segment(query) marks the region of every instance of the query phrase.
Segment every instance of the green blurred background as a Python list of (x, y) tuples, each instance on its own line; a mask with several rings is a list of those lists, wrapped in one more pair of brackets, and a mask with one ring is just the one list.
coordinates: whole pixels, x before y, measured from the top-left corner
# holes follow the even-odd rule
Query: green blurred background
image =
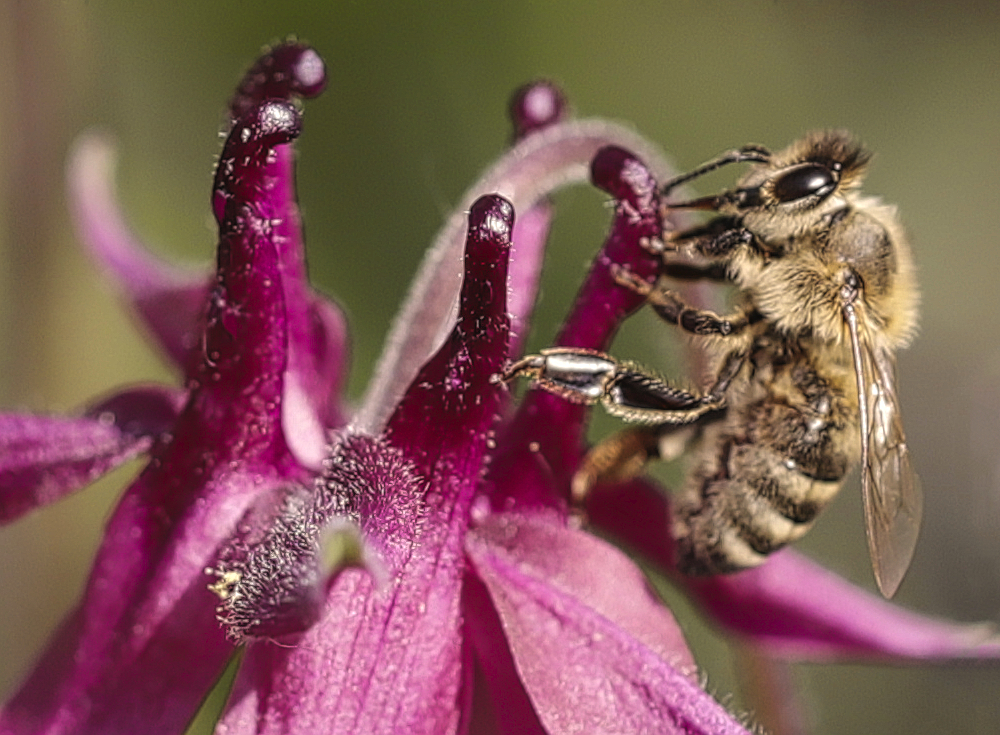
[[(61, 186), (61, 166), (72, 135), (93, 124), (112, 130), (121, 144), (120, 194), (136, 228), (160, 254), (206, 264), (214, 254), (208, 193), (225, 101), (262, 44), (295, 34), (317, 46), (330, 67), (330, 89), (307, 107), (298, 174), (314, 282), (345, 305), (353, 327), (352, 395), (362, 391), (391, 316), (428, 242), (459, 195), (501, 150), (510, 133), (504, 110), (511, 89), (542, 75), (563, 84), (579, 116), (601, 115), (630, 122), (687, 169), (725, 149), (751, 141), (780, 147), (810, 128), (840, 126), (852, 129), (878, 153), (866, 189), (898, 204), (912, 236), (924, 296), (921, 337), (898, 361), (906, 425), (927, 494), (923, 536), (898, 600), (919, 610), (962, 620), (997, 620), (1000, 603), (1000, 260), (997, 256), (1000, 176), (1000, 4), (993, 2), (804, 2), (796, 0), (686, 3), (640, 2), (390, 4), (382, 2), (195, 2), (3, 1), (0, 13), (0, 406), (16, 410), (65, 411), (126, 381), (176, 380), (142, 338), (71, 236)], [(104, 518), (135, 464), (78, 495), (0, 531), (0, 693), (9, 692), (81, 590)], [(1000, 666), (909, 668), (807, 665), (793, 668), (807, 717), (817, 733), (1000, 732)], [(604, 196), (581, 188), (562, 194), (532, 347), (546, 345), (606, 228)], [(872, 588), (855, 479), (800, 547), (859, 584)], [(736, 693), (742, 660), (683, 603), (673, 599), (715, 693)], [(674, 372), (672, 335), (647, 318), (638, 318), (614, 350)], [(729, 171), (699, 184), (707, 192), (731, 180)]]

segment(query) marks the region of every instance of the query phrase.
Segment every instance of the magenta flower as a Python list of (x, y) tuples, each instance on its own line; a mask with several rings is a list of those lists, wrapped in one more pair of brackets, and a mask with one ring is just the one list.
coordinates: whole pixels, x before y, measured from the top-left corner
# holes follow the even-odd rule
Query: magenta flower
[[(110, 518), (84, 597), (53, 638), (34, 671), (0, 713), (0, 733), (178, 733), (183, 729), (239, 644), (246, 648), (218, 733), (464, 733), (474, 726), (505, 733), (632, 732), (746, 733), (744, 726), (704, 691), (678, 625), (625, 555), (570, 522), (567, 489), (585, 448), (583, 408), (533, 390), (516, 409), (495, 376), (519, 352), (534, 301), (551, 210), (547, 193), (586, 174), (617, 202), (612, 228), (557, 342), (604, 350), (623, 319), (642, 302), (609, 275), (615, 263), (647, 276), (656, 266), (639, 241), (663, 231), (655, 177), (642, 160), (665, 172), (653, 148), (622, 128), (599, 121), (563, 122), (563, 101), (549, 84), (527, 86), (513, 107), (519, 141), (470, 191), (435, 243), (400, 314), (369, 390), (355, 414), (340, 402), (347, 350), (341, 312), (308, 288), (295, 195), (292, 144), (302, 128), (297, 98), (314, 96), (326, 85), (323, 63), (312, 48), (289, 42), (266, 53), (249, 72), (230, 106), (232, 123), (216, 173), (211, 204), (220, 228), (216, 278), (179, 273), (147, 256), (123, 224), (110, 190), (110, 149), (100, 139), (84, 139), (69, 171), (76, 216), (83, 238), (185, 377), (184, 387), (134, 387), (92, 405), (75, 418), (0, 415), (0, 516), (9, 520), (78, 488), (129, 458), (148, 452), (149, 462)], [(760, 569), (696, 582), (672, 573), (667, 497), (645, 480), (593, 494), (588, 517), (671, 575), (720, 623), (782, 657), (929, 659), (996, 657), (1000, 649), (993, 632), (922, 619), (874, 598), (786, 550)]]

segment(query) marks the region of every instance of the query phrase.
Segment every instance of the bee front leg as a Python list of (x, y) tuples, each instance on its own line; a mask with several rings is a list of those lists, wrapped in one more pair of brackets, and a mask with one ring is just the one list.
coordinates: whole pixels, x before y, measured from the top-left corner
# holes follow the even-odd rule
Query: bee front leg
[[(666, 237), (660, 249), (665, 260), (668, 253), (677, 252), (692, 254), (711, 260), (726, 260), (732, 257), (736, 251), (745, 248), (754, 242), (755, 236), (736, 217), (720, 216), (703, 225), (671, 233)], [(683, 208), (687, 205), (676, 205), (676, 208)]]
[(626, 268), (619, 266), (613, 269), (612, 274), (617, 283), (645, 297), (647, 301), (656, 314), (666, 322), (673, 324), (690, 333), (700, 335), (728, 336), (738, 334), (750, 324), (750, 318), (745, 312), (739, 311), (726, 316), (720, 316), (711, 311), (698, 309), (687, 304), (676, 292), (659, 288), (638, 277)]

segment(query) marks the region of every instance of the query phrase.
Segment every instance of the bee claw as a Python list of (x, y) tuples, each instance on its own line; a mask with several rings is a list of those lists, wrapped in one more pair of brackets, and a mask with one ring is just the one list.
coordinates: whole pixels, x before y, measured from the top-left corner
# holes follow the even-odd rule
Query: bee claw
[(644, 250), (653, 255), (661, 257), (667, 252), (677, 251), (675, 247), (668, 247), (669, 239), (657, 237), (644, 237), (639, 240), (639, 244)]
[(610, 274), (617, 284), (630, 290), (644, 297), (648, 297), (653, 289), (653, 285), (636, 274), (627, 266), (613, 263), (610, 267)]

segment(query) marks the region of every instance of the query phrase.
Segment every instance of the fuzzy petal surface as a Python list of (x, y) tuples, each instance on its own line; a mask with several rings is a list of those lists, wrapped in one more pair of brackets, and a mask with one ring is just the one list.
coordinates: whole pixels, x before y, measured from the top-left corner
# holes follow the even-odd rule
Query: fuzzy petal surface
[(794, 660), (818, 661), (863, 659), (895, 663), (999, 659), (1000, 655), (1000, 634), (992, 624), (961, 624), (917, 614), (857, 586), (792, 550), (784, 550), (775, 554), (762, 567), (735, 574), (703, 579), (687, 579), (684, 584), (693, 598), (725, 629), (753, 639), (770, 655)]
[(288, 646), (261, 640), (250, 645), (219, 733), (361, 732), (370, 733), (455, 733), (463, 719), (466, 682), (460, 595), (465, 565), (463, 547), (472, 499), (480, 477), (493, 423), (497, 417), (503, 391), (490, 380), (506, 359), (509, 322), (506, 313), (506, 283), (513, 210), (509, 202), (492, 195), (475, 201), (470, 211), (465, 266), (458, 321), (442, 348), (424, 365), (389, 420), (384, 436), (348, 435), (337, 446), (324, 474), (325, 489), (357, 510), (363, 528), (393, 545), (390, 579), (381, 585), (363, 570), (346, 569), (333, 581), (322, 620)]

